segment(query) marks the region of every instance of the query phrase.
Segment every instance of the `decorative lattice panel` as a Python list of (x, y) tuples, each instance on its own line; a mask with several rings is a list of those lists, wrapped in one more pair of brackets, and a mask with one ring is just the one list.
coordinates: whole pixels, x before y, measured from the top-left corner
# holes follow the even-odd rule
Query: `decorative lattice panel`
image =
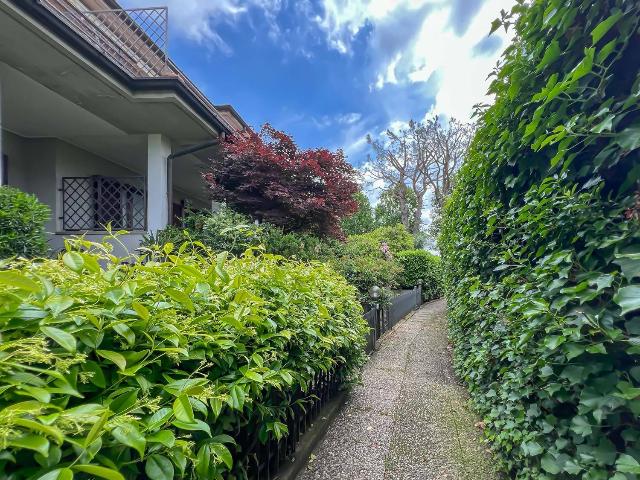
[(62, 182), (63, 212), (62, 220), (64, 231), (93, 230), (104, 231), (109, 223), (113, 229), (142, 230), (146, 229), (146, 194), (144, 177), (115, 177), (93, 176), (91, 177), (63, 177)]
[(168, 11), (167, 7), (105, 10), (81, 10), (62, 0), (40, 0), (41, 4), (53, 12), (103, 54), (117, 64), (133, 77), (159, 77), (167, 74), (168, 20)]

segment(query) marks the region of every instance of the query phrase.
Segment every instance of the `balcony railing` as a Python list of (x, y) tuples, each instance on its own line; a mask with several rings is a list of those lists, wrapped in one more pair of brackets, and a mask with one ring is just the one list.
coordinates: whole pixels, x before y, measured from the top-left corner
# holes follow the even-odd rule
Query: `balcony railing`
[(41, 4), (59, 18), (105, 56), (118, 65), (133, 78), (149, 78), (176, 75), (168, 69), (167, 49), (168, 45), (168, 11), (167, 7), (102, 10), (86, 10), (77, 8), (67, 0), (40, 0)]
[(144, 176), (118, 177), (91, 176), (89, 177), (62, 177), (62, 226), (64, 231), (104, 231), (109, 223), (113, 229), (138, 230), (146, 230), (146, 182)]

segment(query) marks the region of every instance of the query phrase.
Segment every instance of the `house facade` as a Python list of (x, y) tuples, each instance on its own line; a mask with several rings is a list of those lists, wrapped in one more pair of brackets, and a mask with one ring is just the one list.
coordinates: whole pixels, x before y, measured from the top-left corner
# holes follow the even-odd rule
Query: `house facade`
[(60, 250), (66, 236), (83, 234), (92, 239), (102, 238), (106, 225), (131, 232), (120, 239), (130, 251), (137, 247), (144, 233), (161, 230), (180, 216), (186, 202), (197, 208), (210, 208), (210, 203), (200, 175), (202, 164), (214, 146), (227, 136), (247, 128), (245, 122), (231, 105), (214, 105), (175, 65), (166, 55), (168, 14), (166, 7), (124, 10), (113, 0), (0, 0), (0, 181), (35, 195), (53, 211), (47, 226), (52, 250)]

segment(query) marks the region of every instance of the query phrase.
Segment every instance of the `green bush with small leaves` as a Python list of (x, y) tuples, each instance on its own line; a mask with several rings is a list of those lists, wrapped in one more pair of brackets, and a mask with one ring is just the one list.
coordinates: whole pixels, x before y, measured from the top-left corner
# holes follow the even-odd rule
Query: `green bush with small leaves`
[(406, 250), (398, 253), (396, 257), (402, 268), (402, 273), (399, 284), (404, 288), (412, 288), (422, 279), (422, 292), (423, 300), (428, 301), (442, 297), (442, 280), (441, 263), (440, 258), (425, 250)]
[(640, 3), (635, 1), (536, 0), (516, 3), (513, 13), (494, 23), (495, 28), (514, 23), (515, 36), (495, 74), (490, 90), (496, 97), (495, 104), (480, 114), (479, 127), (466, 162), (457, 177), (455, 190), (445, 207), (440, 243), (456, 369), (470, 390), (474, 404), (484, 418), (485, 432), (509, 477), (521, 480), (637, 480), (640, 476), (640, 114)]
[(14, 187), (0, 186), (0, 259), (15, 256), (20, 256), (28, 258), (44, 255), (47, 251), (47, 245), (45, 237), (44, 224), (50, 217), (50, 209), (45, 205), (39, 202), (35, 196), (25, 193)]
[(143, 259), (111, 257), (108, 246), (77, 239), (58, 260), (18, 261), (0, 272), (0, 468), (4, 478), (41, 480), (83, 478), (170, 480), (174, 478), (222, 479), (244, 478), (248, 452), (239, 448), (243, 437), (263, 441), (288, 435), (285, 422), (299, 391), (306, 392), (315, 373), (333, 371), (345, 382), (354, 381), (365, 358), (363, 350), (367, 326), (354, 288), (328, 267), (319, 263), (302, 263), (267, 254), (256, 255), (250, 250), (241, 258), (229, 258), (226, 253), (214, 254), (201, 244), (166, 245), (161, 249), (148, 250)]

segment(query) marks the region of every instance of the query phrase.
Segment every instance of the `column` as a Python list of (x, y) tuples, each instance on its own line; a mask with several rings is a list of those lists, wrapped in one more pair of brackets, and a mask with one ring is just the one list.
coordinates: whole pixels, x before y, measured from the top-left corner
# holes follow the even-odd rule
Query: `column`
[(168, 138), (160, 134), (148, 134), (147, 169), (147, 230), (152, 233), (165, 228), (168, 224), (169, 220), (169, 199), (167, 158), (171, 153), (171, 144)]
[(6, 183), (5, 179), (7, 174), (4, 170), (6, 168), (5, 163), (3, 159), (3, 145), (2, 112), (2, 78), (0, 74), (0, 187)]

